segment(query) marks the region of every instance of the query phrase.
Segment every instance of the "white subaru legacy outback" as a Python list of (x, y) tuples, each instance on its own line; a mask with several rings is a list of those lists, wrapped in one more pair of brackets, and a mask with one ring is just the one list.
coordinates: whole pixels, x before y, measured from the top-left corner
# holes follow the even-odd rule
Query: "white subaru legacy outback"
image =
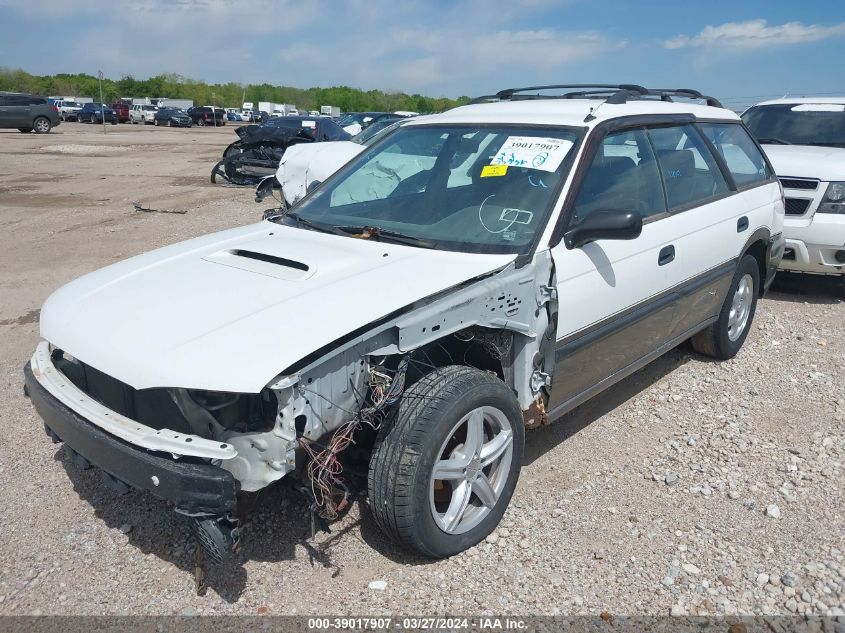
[(786, 195), (784, 233), (786, 241), (784, 256), (780, 267), (785, 270), (840, 276), (845, 293), (845, 97), (827, 98), (791, 98), (762, 102), (743, 113), (742, 118), (762, 145), (780, 179)]
[(287, 476), (301, 483), (321, 517), (333, 520), (364, 492), (378, 525), (398, 543), (432, 558), (449, 556), (476, 544), (496, 527), (513, 493), (523, 460), (524, 430), (557, 418), (690, 337), (696, 350), (722, 360), (735, 356), (749, 333), (757, 301), (773, 278), (782, 253), (783, 196), (770, 165), (738, 116), (695, 91), (600, 85), (509, 89), (442, 114), (413, 119), (352, 159), (293, 207), (256, 224), (194, 239), (122, 261), (69, 283), (50, 296), (41, 313), (42, 341), (25, 369), (27, 391), (54, 441), (63, 441), (80, 466), (97, 465), (115, 490), (144, 489), (191, 517), (212, 560), (223, 560), (239, 540), (239, 499)]

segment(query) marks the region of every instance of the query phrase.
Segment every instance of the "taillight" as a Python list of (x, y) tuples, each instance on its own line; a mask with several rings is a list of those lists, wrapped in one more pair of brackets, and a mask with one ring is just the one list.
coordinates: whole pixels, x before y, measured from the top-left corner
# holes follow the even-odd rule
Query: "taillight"
[(56, 112), (60, 111), (59, 110), (57, 106), (53, 105), (51, 105), (51, 109)]

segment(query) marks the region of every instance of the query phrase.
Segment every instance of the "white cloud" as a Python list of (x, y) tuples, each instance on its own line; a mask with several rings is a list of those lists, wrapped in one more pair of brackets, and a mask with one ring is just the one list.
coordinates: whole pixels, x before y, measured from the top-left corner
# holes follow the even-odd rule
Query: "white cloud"
[(698, 34), (694, 36), (681, 35), (665, 41), (664, 46), (669, 49), (698, 48), (713, 50), (747, 50), (812, 42), (845, 35), (845, 23), (840, 23), (829, 26), (817, 25), (806, 25), (800, 22), (790, 22), (780, 25), (769, 25), (765, 19), (727, 23), (717, 26), (707, 26)]

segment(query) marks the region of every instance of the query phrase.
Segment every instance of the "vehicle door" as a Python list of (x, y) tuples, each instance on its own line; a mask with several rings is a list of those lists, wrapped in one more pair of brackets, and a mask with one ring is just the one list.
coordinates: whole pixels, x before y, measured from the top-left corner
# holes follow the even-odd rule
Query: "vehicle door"
[(554, 375), (548, 410), (559, 415), (596, 393), (636, 367), (665, 344), (667, 331), (673, 321), (674, 299), (671, 293), (673, 257), (671, 247), (677, 237), (674, 228), (665, 222), (669, 216), (659, 167), (645, 128), (641, 126), (606, 132), (598, 125), (587, 142), (581, 169), (577, 170), (561, 216), (558, 235), (576, 226), (594, 213), (606, 210), (622, 210), (637, 212), (643, 219), (642, 233), (634, 240), (597, 240), (569, 250), (563, 240), (552, 247), (558, 298), (558, 317)]
[(7, 110), (6, 114), (9, 127), (31, 127), (33, 119), (32, 111), (31, 98), (26, 95), (6, 95), (5, 101)]
[(665, 270), (676, 297), (674, 318), (666, 333), (672, 338), (689, 336), (704, 323), (718, 316), (736, 268), (737, 258), (750, 235), (749, 226), (755, 226), (748, 216), (749, 208), (742, 196), (738, 194), (736, 185), (721, 159), (712, 150), (712, 145), (706, 141), (696, 124), (650, 127), (648, 134), (655, 150), (666, 190), (669, 217), (663, 222), (672, 236), (674, 261)]
[(0, 95), (0, 128), (7, 128), (14, 127), (13, 122), (13, 118), (8, 101), (8, 97), (4, 95)]

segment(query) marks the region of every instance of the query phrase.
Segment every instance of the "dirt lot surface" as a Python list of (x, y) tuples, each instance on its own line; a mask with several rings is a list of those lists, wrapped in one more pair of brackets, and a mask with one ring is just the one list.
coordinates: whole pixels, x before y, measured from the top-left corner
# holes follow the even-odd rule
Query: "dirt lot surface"
[[(589, 613), (636, 614), (683, 613), (797, 613), (842, 615), (845, 604), (845, 306), (832, 283), (795, 277), (783, 279), (759, 306), (750, 338), (738, 358), (720, 365), (681, 347), (556, 423), (527, 435), (525, 464), (514, 500), (498, 530), (479, 546), (447, 561), (432, 562), (407, 555), (382, 537), (361, 503), (328, 533), (310, 541), (310, 519), (301, 497), (281, 486), (260, 496), (236, 564), (211, 571), (207, 595), (196, 596), (193, 580), (194, 545), (186, 521), (149, 495), (134, 492), (120, 497), (101, 486), (99, 471), (75, 469), (64, 449), (50, 443), (22, 390), (22, 368), (38, 341), (38, 308), (51, 291), (77, 276), (129, 256), (190, 237), (258, 220), (262, 207), (253, 203), (251, 190), (214, 187), (207, 180), (212, 164), (233, 137), (232, 128), (173, 130), (124, 125), (108, 128), (68, 123), (46, 137), (0, 130), (0, 427), (4, 432), (0, 451), (0, 614), (270, 613), (275, 614)], [(136, 212), (135, 201), (148, 208), (187, 211), (184, 215)], [(159, 328), (174, 317), (163, 310)]]

